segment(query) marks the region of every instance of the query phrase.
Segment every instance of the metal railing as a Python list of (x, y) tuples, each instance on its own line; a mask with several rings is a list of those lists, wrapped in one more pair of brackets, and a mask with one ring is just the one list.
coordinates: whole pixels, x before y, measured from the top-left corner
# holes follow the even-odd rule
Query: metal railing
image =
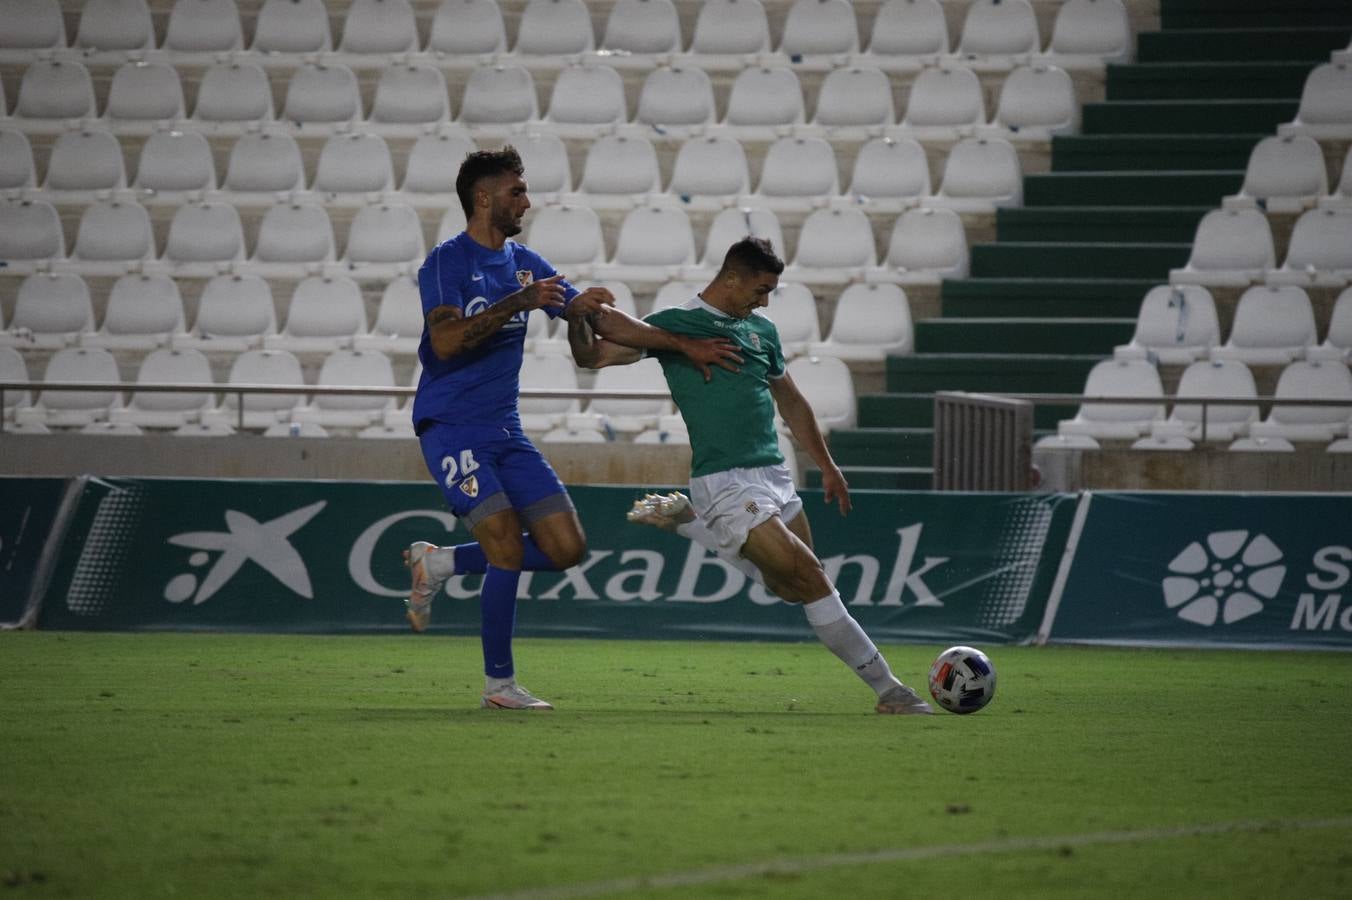
[[(244, 431), (245, 395), (349, 396), (412, 397), (417, 389), (410, 387), (241, 384), (86, 382), (0, 382), (0, 409), (4, 409), (6, 394), (13, 392), (26, 393), (56, 391), (110, 392), (115, 393), (200, 393), (235, 397), (237, 427)], [(597, 391), (588, 389), (556, 390), (527, 388), (520, 391), (521, 399), (584, 399), (595, 398), (641, 400), (670, 400), (670, 393), (662, 391), (618, 390)], [(6, 428), (0, 416), (0, 432)]]

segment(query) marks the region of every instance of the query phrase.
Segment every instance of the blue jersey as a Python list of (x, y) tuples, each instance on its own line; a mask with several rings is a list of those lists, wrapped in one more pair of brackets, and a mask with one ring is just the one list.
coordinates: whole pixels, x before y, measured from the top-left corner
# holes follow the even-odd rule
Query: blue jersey
[[(425, 326), (419, 349), (422, 372), (413, 406), (413, 423), (418, 430), (426, 420), (456, 425), (491, 425), (519, 429), (519, 378), (529, 311), (521, 311), (475, 349), (442, 361), (432, 352)], [(525, 246), (508, 239), (501, 250), (487, 249), (462, 232), (434, 248), (418, 272), (424, 318), (434, 308), (445, 305), (462, 309), (466, 319), (479, 313), (528, 284), (557, 274), (545, 259)], [(564, 280), (565, 299), (570, 300), (579, 292)], [(561, 311), (550, 309), (545, 312), (555, 318)]]

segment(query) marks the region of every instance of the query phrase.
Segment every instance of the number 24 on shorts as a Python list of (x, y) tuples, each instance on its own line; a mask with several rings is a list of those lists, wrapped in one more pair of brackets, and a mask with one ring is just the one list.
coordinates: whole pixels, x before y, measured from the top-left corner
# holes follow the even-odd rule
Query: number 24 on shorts
[(448, 489), (453, 488), (458, 478), (468, 475), (479, 468), (479, 464), (474, 458), (472, 449), (460, 450), (458, 466), (454, 455), (446, 455), (441, 462), (441, 469), (445, 473), (444, 484)]

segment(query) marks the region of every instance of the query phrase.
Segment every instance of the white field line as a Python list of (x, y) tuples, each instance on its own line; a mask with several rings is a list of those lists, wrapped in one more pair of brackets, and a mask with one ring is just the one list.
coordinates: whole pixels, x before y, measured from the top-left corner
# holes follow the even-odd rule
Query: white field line
[(1149, 842), (1210, 835), (1266, 831), (1309, 830), (1352, 827), (1352, 816), (1304, 820), (1254, 820), (1165, 828), (1073, 834), (1057, 836), (1014, 838), (973, 843), (887, 849), (864, 852), (817, 855), (697, 869), (654, 876), (621, 878), (577, 884), (545, 887), (504, 894), (487, 895), (471, 900), (567, 900), (602, 896), (617, 893), (673, 888), (689, 888), (768, 875), (798, 874), (839, 867), (1071, 848)]

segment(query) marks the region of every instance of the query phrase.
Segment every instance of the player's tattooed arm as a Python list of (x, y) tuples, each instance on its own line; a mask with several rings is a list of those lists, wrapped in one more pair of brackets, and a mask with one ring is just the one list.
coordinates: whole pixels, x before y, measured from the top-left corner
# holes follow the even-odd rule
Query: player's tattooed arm
[(426, 315), (426, 323), (431, 348), (437, 357), (444, 360), (475, 349), (499, 330), (519, 312), (550, 306), (563, 306), (563, 290), (559, 285), (560, 275), (532, 284), (498, 301), (481, 312), (467, 318), (459, 307), (448, 305), (437, 306)]
[(639, 350), (601, 338), (595, 331), (594, 323), (604, 312), (567, 317), (569, 345), (576, 363), (583, 368), (596, 369), (613, 365), (623, 365), (637, 362), (644, 354)]

